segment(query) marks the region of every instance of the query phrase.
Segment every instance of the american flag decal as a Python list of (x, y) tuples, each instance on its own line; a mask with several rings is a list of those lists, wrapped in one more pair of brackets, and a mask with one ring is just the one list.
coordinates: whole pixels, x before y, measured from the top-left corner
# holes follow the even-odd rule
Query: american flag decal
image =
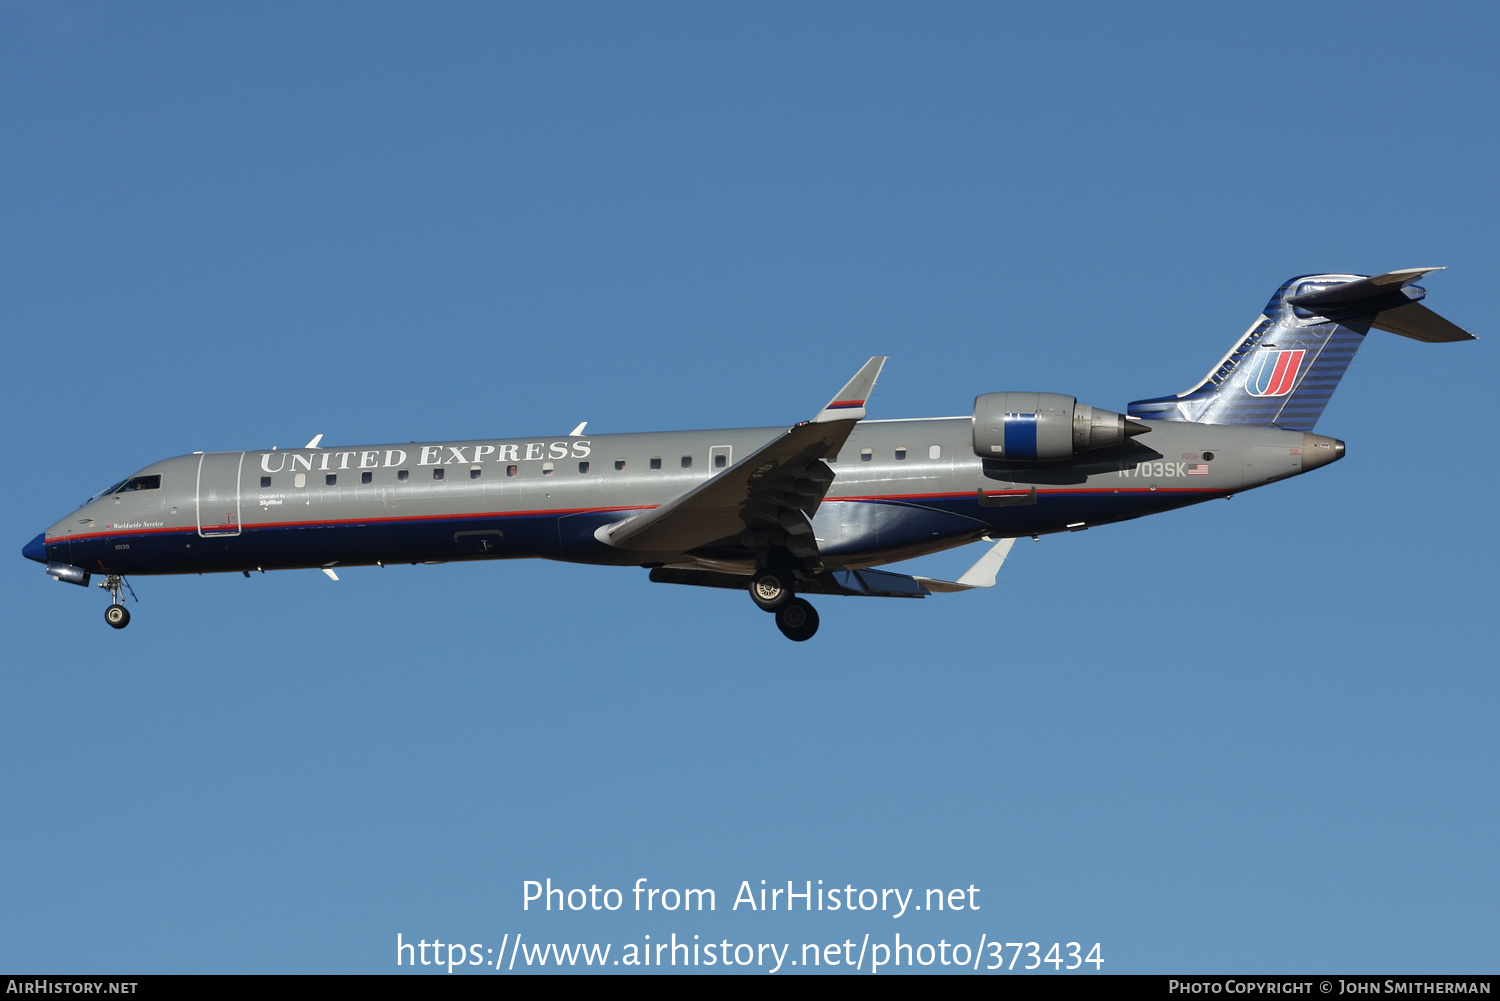
[(1209, 471), (1209, 467), (1207, 463), (1198, 463), (1188, 468), (1187, 475), (1206, 475)]

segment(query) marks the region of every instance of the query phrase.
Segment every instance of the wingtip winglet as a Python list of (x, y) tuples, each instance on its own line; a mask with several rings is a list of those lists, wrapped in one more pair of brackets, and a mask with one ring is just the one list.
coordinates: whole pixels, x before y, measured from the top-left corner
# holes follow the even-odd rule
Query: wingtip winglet
[(1005, 538), (996, 542), (957, 582), (972, 587), (990, 587), (995, 584), (999, 570), (1003, 564), (1015, 541), (1013, 538)]
[(1014, 543), (1013, 537), (999, 540), (956, 581), (943, 581), (920, 576), (915, 578), (928, 593), (949, 593), (991, 587), (995, 584), (998, 573)]
[(887, 358), (883, 356), (876, 356), (869, 359), (854, 376), (813, 419), (813, 423), (824, 423), (834, 421), (863, 419), (867, 413), (865, 405)]

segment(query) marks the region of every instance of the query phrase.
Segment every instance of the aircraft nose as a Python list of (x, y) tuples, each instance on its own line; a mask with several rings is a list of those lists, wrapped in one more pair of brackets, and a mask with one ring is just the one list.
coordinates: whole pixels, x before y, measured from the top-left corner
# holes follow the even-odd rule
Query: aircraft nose
[(48, 562), (48, 558), (46, 553), (44, 533), (40, 533), (23, 547), (22, 553), (25, 558), (42, 563)]

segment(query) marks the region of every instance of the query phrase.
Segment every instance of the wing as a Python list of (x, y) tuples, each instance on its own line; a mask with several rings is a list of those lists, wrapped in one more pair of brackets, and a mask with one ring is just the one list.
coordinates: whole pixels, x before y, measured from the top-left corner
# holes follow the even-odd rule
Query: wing
[(812, 420), (797, 425), (721, 472), (657, 509), (600, 528), (595, 534), (599, 540), (617, 548), (639, 551), (684, 553), (701, 550), (784, 550), (801, 561), (816, 561), (818, 555), (810, 521), (834, 479), (834, 471), (822, 460), (837, 453), (866, 411), (864, 405), (886, 358), (872, 357)]
[[(836, 568), (814, 572), (798, 580), (798, 593), (816, 594), (919, 598), (935, 593), (948, 593), (992, 586), (1015, 540), (1005, 537), (995, 542), (978, 561), (954, 583), (921, 576), (912, 576), (874, 569), (851, 570)], [(650, 570), (650, 581), (730, 589), (743, 591), (750, 579), (747, 575), (681, 567), (660, 567)]]

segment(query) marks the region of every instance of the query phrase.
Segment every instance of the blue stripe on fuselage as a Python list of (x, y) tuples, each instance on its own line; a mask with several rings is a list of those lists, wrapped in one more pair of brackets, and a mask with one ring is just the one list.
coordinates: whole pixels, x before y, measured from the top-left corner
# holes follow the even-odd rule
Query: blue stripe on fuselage
[[(315, 567), (326, 564), (411, 563), (535, 557), (591, 563), (630, 564), (637, 555), (603, 545), (594, 538), (595, 529), (635, 512), (606, 510), (399, 520), (248, 526), (238, 536), (200, 537), (195, 528), (102, 536), (81, 540), (56, 540), (46, 545), (46, 556), (96, 572), (159, 574)], [(1125, 520), (1222, 496), (1221, 490), (1065, 489), (1038, 491), (1038, 504), (1007, 507), (980, 506), (974, 493), (827, 500), (824, 507), (850, 528), (826, 539), (822, 550), (829, 555), (911, 547), (984, 532), (1009, 536), (1050, 533), (1081, 522), (1092, 526)], [(868, 512), (846, 510), (854, 505)]]

